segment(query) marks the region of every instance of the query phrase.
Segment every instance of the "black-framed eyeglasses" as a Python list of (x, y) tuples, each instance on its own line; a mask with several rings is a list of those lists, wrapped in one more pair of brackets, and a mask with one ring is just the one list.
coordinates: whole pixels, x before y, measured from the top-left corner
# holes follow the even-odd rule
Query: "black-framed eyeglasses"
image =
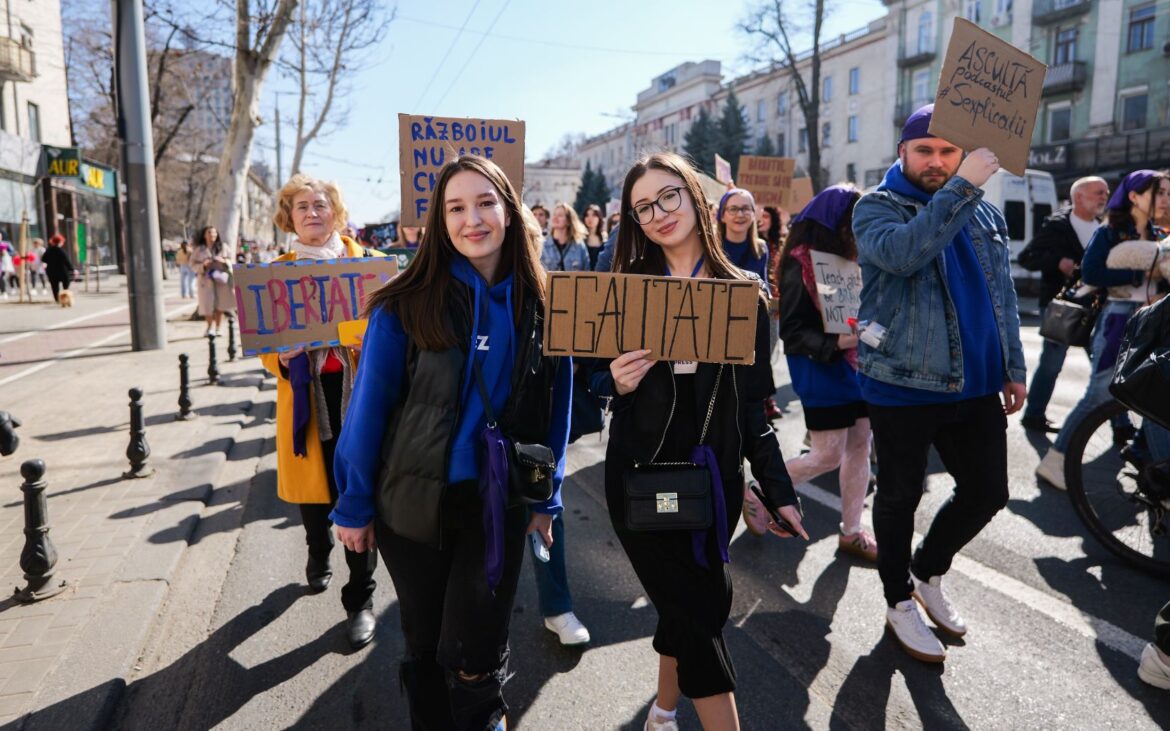
[(731, 216), (748, 215), (752, 215), (755, 210), (753, 206), (748, 205), (746, 206), (729, 206), (724, 209), (726, 213)]
[(681, 186), (666, 188), (653, 202), (635, 206), (629, 213), (640, 225), (646, 225), (652, 222), (654, 218), (654, 207), (656, 206), (664, 213), (669, 213), (678, 210), (682, 204)]

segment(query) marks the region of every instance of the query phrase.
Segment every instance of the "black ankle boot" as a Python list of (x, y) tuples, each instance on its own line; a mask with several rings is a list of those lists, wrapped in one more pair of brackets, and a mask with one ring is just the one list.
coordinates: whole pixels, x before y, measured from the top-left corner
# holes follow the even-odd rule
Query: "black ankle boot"
[(332, 571), (328, 556), (321, 558), (316, 558), (310, 554), (306, 566), (306, 575), (309, 587), (312, 592), (317, 593), (324, 591), (329, 585), (332, 577)]

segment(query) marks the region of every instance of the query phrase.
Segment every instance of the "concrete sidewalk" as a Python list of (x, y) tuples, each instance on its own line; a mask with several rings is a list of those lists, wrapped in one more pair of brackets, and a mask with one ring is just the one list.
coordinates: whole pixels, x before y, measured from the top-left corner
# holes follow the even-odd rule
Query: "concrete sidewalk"
[[(0, 723), (52, 728), (101, 726), (108, 718), (137, 662), (145, 639), (167, 597), (169, 584), (197, 526), (213, 502), (239, 512), (264, 444), (271, 444), (274, 389), (265, 387), (263, 373), (255, 359), (227, 362), (225, 337), (218, 345), (222, 386), (206, 385), (208, 350), (201, 323), (188, 320), (194, 303), (178, 299), (178, 281), (166, 282), (169, 341), (166, 350), (132, 353), (123, 310), (116, 309), (126, 296), (120, 279), (111, 280), (88, 306), (97, 314), (65, 329), (43, 332), (45, 313), (40, 306), (3, 306), (6, 341), (6, 354), (22, 348), (20, 369), (6, 374), (0, 406), (24, 420), (19, 451), (0, 462), (0, 509), (0, 582), (16, 587), (25, 584), (18, 561), (24, 543), (20, 464), (29, 459), (45, 460), (50, 534), (58, 552), (57, 577), (68, 585), (62, 594), (32, 605), (19, 605), (10, 597), (0, 602)], [(153, 477), (124, 481), (129, 430), (128, 388), (142, 388)], [(198, 418), (177, 422), (178, 355), (182, 351), (190, 354), (191, 395)], [(35, 717), (35, 723), (22, 723), (31, 710), (58, 707), (69, 697), (68, 718)]]

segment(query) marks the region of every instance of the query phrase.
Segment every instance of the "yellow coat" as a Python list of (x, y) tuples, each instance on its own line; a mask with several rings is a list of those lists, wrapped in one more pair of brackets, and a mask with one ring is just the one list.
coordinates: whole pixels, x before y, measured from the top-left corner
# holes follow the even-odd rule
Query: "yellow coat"
[[(302, 456), (295, 455), (292, 448), (293, 420), (293, 391), (287, 378), (281, 374), (279, 358), (275, 352), (259, 355), (262, 365), (277, 378), (276, 418), (278, 423), (276, 431), (278, 495), (284, 501), (294, 503), (332, 503), (325, 468), (323, 450), (318, 434), (315, 404), (309, 408), (310, 418), (306, 435), (306, 454)], [(362, 245), (343, 235), (342, 241), (348, 248), (347, 257), (361, 257), (365, 255)], [(287, 261), (297, 259), (295, 253), (291, 252), (280, 257), (274, 261)], [(351, 351), (348, 366), (356, 368), (356, 360)], [(385, 256), (379, 252), (370, 250), (373, 256)], [(315, 397), (310, 389), (310, 399)]]

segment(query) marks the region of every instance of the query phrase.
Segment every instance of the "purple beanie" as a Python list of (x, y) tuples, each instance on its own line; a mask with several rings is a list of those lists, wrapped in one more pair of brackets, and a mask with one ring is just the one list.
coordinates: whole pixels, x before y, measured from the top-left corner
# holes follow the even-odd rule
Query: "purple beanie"
[(1111, 210), (1128, 210), (1130, 206), (1128, 194), (1143, 186), (1152, 178), (1161, 175), (1157, 171), (1148, 169), (1141, 169), (1129, 173), (1114, 192), (1109, 201), (1107, 207)]
[(792, 220), (790, 225), (805, 220), (813, 220), (830, 230), (835, 232), (840, 224), (842, 217), (851, 207), (858, 196), (858, 192), (856, 188), (850, 185), (844, 185), (840, 184), (828, 187), (814, 197)]
[(925, 138), (932, 138), (936, 137), (928, 132), (935, 104), (931, 103), (921, 107), (908, 117), (903, 127), (899, 144), (916, 139)]

